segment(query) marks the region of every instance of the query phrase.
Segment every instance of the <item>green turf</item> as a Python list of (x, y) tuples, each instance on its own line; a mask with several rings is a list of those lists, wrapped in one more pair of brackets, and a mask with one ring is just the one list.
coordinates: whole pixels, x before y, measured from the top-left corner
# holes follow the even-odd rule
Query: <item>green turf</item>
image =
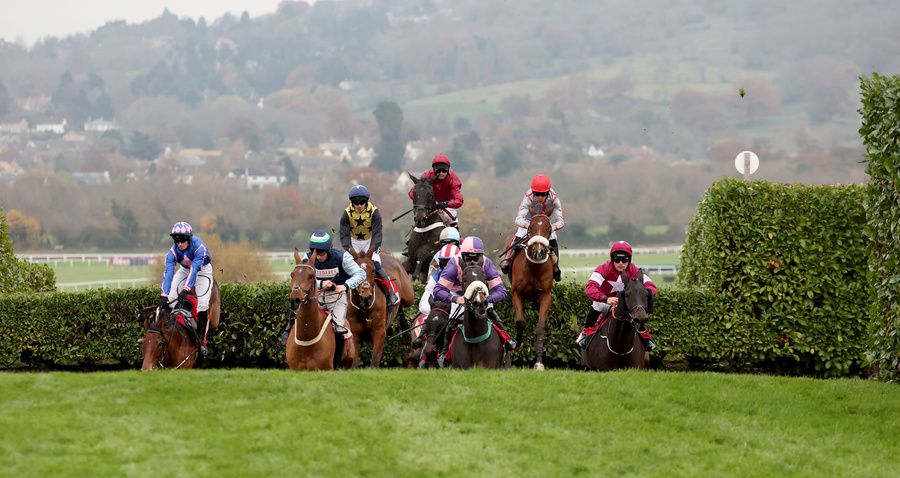
[(900, 398), (895, 385), (856, 380), (824, 380), (702, 373), (624, 372), (602, 374), (567, 371), (441, 371), (365, 370), (352, 372), (303, 374), (280, 370), (205, 370), (184, 372), (48, 373), (0, 373), (0, 475), (17, 477), (76, 476), (602, 476), (900, 476)]

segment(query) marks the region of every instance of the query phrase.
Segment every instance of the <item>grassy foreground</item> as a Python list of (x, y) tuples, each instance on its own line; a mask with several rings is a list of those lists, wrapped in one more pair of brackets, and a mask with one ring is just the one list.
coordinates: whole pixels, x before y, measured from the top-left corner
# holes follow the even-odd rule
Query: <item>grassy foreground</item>
[(589, 373), (566, 371), (532, 372), (365, 370), (348, 373), (299, 374), (281, 370), (205, 370), (184, 372), (44, 373), (0, 373), (0, 476), (14, 476), (600, 476), (900, 476), (900, 396), (897, 386), (858, 380), (820, 380), (741, 375), (646, 372)]

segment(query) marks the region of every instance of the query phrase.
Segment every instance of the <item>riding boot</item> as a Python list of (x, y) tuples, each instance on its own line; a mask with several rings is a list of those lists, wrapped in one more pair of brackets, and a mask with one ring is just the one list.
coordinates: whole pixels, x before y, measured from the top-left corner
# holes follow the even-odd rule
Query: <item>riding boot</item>
[(203, 356), (207, 355), (208, 351), (206, 343), (206, 330), (208, 322), (208, 310), (198, 311), (197, 326), (197, 334), (199, 342), (200, 351)]
[(554, 281), (558, 282), (561, 281), (561, 271), (559, 267), (559, 248), (558, 241), (554, 239), (549, 240), (549, 244), (551, 248), (551, 254), (553, 261), (553, 273)]
[(280, 335), (281, 341), (286, 347), (289, 336), (290, 331), (295, 322), (295, 315), (291, 313)]
[[(487, 309), (487, 311), (489, 317), (501, 330), (509, 335), (509, 334), (501, 320), (498, 313), (493, 309), (495, 308), (491, 307)], [(517, 346), (517, 342), (510, 336), (504, 345), (507, 351), (514, 351)]]
[(595, 310), (592, 306), (586, 315), (584, 324), (583, 328), (581, 332), (576, 340), (577, 344), (583, 349), (585, 349), (587, 345), (587, 338), (585, 330), (588, 328), (593, 327), (596, 323), (602, 312)]
[(385, 270), (381, 267), (376, 267), (376, 272), (379, 278), (385, 282), (378, 282), (388, 300), (388, 304), (389, 308), (398, 302), (399, 302), (399, 298), (395, 292), (394, 294), (393, 288), (388, 285), (391, 281), (389, 276)]
[(656, 348), (656, 344), (652, 339), (650, 334), (649, 329), (645, 330), (645, 331), (638, 334), (643, 344), (646, 351), (651, 352)]
[(510, 274), (510, 263), (508, 259), (504, 258), (499, 264), (502, 273), (508, 275)]
[(451, 319), (447, 324), (444, 334), (442, 347), (437, 360), (440, 368), (445, 367), (445, 358), (449, 350), (451, 340), (459, 325), (459, 321)]

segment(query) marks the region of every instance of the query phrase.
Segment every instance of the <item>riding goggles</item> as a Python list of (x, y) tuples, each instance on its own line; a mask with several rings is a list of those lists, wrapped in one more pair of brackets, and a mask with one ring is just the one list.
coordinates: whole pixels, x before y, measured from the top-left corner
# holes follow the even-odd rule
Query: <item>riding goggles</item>
[(351, 199), (351, 204), (356, 205), (365, 205), (368, 201), (367, 199), (363, 198), (355, 198)]
[(628, 256), (613, 256), (612, 258), (612, 262), (617, 263), (629, 263), (632, 259)]
[(190, 236), (182, 235), (173, 235), (172, 238), (175, 244), (183, 243), (191, 241), (190, 240)]
[(313, 255), (324, 254), (322, 253), (326, 253), (329, 251), (326, 249), (318, 249), (314, 248), (310, 250)]
[(447, 167), (436, 167), (432, 169), (435, 173), (436, 174), (447, 173), (449, 172), (449, 168)]
[(541, 192), (535, 191), (534, 190), (533, 195), (539, 197), (543, 197), (548, 196), (549, 192)]
[(477, 253), (462, 253), (461, 256), (462, 260), (466, 263), (471, 263), (478, 262), (482, 255), (483, 254)]

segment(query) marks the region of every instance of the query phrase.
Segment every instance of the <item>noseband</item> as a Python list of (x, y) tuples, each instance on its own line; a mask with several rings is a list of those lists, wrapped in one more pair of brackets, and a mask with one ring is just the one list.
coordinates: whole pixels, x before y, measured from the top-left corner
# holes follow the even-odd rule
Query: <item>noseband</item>
[[(314, 295), (311, 292), (315, 284), (315, 281), (309, 288), (303, 289), (299, 286), (292, 285), (291, 289), (293, 293), (294, 292), (303, 293), (303, 299), (298, 298), (300, 305), (306, 305)], [(308, 268), (313, 270), (313, 274), (315, 274), (315, 268), (307, 264), (299, 264), (295, 266), (294, 270), (301, 268)]]

